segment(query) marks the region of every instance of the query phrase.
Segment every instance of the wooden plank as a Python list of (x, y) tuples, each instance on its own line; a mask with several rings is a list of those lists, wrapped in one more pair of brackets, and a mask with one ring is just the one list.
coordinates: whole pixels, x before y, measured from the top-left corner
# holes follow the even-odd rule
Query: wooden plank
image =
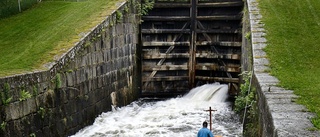
[(190, 42), (161, 42), (156, 41), (152, 42), (143, 42), (143, 46), (190, 46)]
[[(197, 21), (197, 25), (200, 29), (197, 29), (195, 30), (196, 34), (198, 31), (201, 31), (201, 30), (206, 30), (206, 28), (202, 24), (200, 21)], [(211, 37), (206, 32), (202, 33), (204, 35), (207, 41), (212, 41)], [(200, 30), (200, 29), (202, 29)]]
[[(167, 54), (171, 52), (172, 52), (172, 51), (174, 48), (174, 46), (170, 46), (165, 53)], [(175, 37), (172, 42), (176, 42), (177, 39), (178, 41), (183, 34), (179, 34), (179, 36)], [(147, 79), (150, 78), (154, 77), (157, 72), (158, 71), (153, 71)], [(163, 57), (157, 64), (158, 66), (163, 64), (165, 60)], [(186, 22), (182, 28), (183, 29), (184, 29), (188, 26), (190, 22)], [(149, 84), (148, 80), (146, 83), (145, 81), (144, 87), (148, 86), (148, 82)]]
[[(187, 76), (166, 76), (164, 77), (150, 77), (152, 78), (144, 77), (142, 78), (142, 82), (147, 82), (147, 83), (155, 81), (188, 81), (189, 79), (189, 77)], [(146, 83), (145, 85), (147, 85)]]
[(155, 3), (154, 6), (154, 8), (161, 8), (165, 9), (166, 8), (188, 8), (189, 7), (190, 9), (191, 5), (190, 3)]
[(240, 47), (242, 46), (242, 42), (230, 42), (226, 41), (222, 42), (218, 42), (204, 41), (200, 41), (202, 42), (198, 42), (197, 45), (200, 46), (205, 46), (209, 45), (216, 46), (220, 46), (235, 47)]
[(193, 0), (155, 0), (155, 3), (191, 3), (189, 2)]
[(188, 16), (144, 16), (143, 15), (142, 20), (147, 21), (186, 21), (190, 20), (190, 17)]
[(200, 20), (241, 20), (242, 16), (241, 18), (241, 15), (217, 15), (213, 16), (197, 16), (197, 19)]
[(194, 77), (198, 80), (213, 81), (218, 82), (222, 82), (235, 83), (239, 83), (239, 78), (233, 78), (219, 77), (211, 77), (199, 76)]
[[(153, 78), (157, 72), (158, 71), (153, 71), (147, 79), (147, 80)], [(167, 49), (166, 54), (171, 52), (174, 48), (174, 46), (171, 46)], [(163, 64), (166, 59), (162, 58), (157, 64), (159, 66)], [(148, 86), (148, 82), (147, 81), (144, 85), (144, 86)]]
[(242, 33), (241, 30), (237, 29), (228, 29), (230, 30), (226, 29), (204, 29), (202, 30), (198, 30), (195, 32), (200, 33), (213, 33), (226, 34), (230, 33), (231, 34), (235, 34)]
[[(201, 33), (206, 37), (207, 41), (212, 42), (211, 38), (209, 37), (207, 33)], [(226, 67), (226, 65), (224, 61), (218, 58), (218, 63), (219, 61), (222, 65), (223, 64), (224, 67)], [(198, 21), (199, 27), (203, 30), (205, 30), (204, 26), (202, 25), (200, 21)], [(219, 54), (219, 53), (215, 46), (210, 47), (215, 51), (215, 53)], [(228, 77), (228, 78), (232, 78), (232, 75), (227, 71), (225, 71)], [(233, 84), (231, 85), (235, 86), (237, 85)], [(211, 16), (206, 16), (209, 17), (213, 17)]]
[(141, 32), (145, 34), (153, 34), (168, 33), (181, 33), (188, 34), (190, 33), (190, 29), (142, 29)]
[(212, 2), (200, 3), (199, 2), (198, 7), (233, 7), (242, 6), (245, 4), (241, 1), (236, 1), (234, 2)]
[[(229, 65), (224, 64), (224, 66), (231, 67), (240, 67), (242, 65), (238, 64), (227, 64)], [(203, 65), (212, 65), (214, 63), (198, 63), (199, 66), (200, 64)], [(220, 66), (221, 66), (221, 65), (220, 64)]]
[(220, 59), (226, 59), (235, 60), (239, 60), (241, 59), (241, 55), (239, 54), (222, 54), (210, 53), (209, 51), (205, 53), (196, 53), (196, 57), (199, 58), (205, 58)]
[(161, 54), (144, 54), (143, 57), (145, 59), (161, 59), (165, 58), (165, 59), (180, 58), (189, 58), (190, 54), (189, 56), (189, 53), (175, 53), (165, 54), (161, 53), (163, 54), (159, 53)]
[(160, 98), (166, 98), (170, 97), (171, 98), (179, 95), (183, 95), (189, 91), (191, 90), (188, 87), (183, 89), (171, 88), (166, 88), (165, 91), (153, 92), (149, 92), (152, 91), (158, 91), (155, 89), (149, 88), (147, 89), (142, 91), (141, 97), (152, 97), (153, 100), (157, 98), (153, 98), (156, 97), (161, 100), (163, 100)]
[(198, 0), (191, 0), (192, 8), (190, 8), (190, 13), (191, 21), (190, 25), (191, 29), (191, 44), (189, 48), (190, 57), (189, 60), (188, 65), (189, 63), (189, 70), (188, 74), (189, 78), (189, 87), (191, 88), (195, 86), (195, 78), (194, 80), (195, 74), (195, 55), (196, 49), (197, 33), (195, 32), (197, 28), (197, 24), (198, 24), (196, 19), (198, 10), (197, 6), (198, 2)]
[(159, 66), (142, 66), (142, 70), (145, 71), (162, 71), (177, 70), (188, 70), (188, 65), (163, 65)]
[(240, 70), (241, 72), (240, 67), (236, 67), (224, 66), (219, 66), (215, 64), (211, 64), (213, 65), (196, 65), (196, 70), (207, 70), (218, 71), (233, 72), (238, 72), (239, 74)]

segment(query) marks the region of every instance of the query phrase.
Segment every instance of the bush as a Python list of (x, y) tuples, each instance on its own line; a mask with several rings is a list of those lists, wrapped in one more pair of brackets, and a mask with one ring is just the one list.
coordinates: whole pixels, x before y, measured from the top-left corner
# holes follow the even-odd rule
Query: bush
[(38, 3), (38, 0), (20, 0), (20, 7), (19, 5), (19, 1), (17, 0), (1, 0), (0, 4), (3, 5), (0, 8), (0, 19), (3, 18), (8, 17), (15, 14), (19, 14), (18, 13), (30, 8), (31, 7), (35, 4)]
[(240, 92), (238, 96), (236, 97), (235, 104), (235, 112), (239, 113), (243, 110), (245, 109), (246, 105), (250, 104), (253, 100), (254, 102), (254, 93), (251, 89), (250, 86), (250, 80), (252, 76), (252, 72), (248, 72), (246, 71), (241, 74), (243, 78), (244, 82), (244, 83), (240, 85)]

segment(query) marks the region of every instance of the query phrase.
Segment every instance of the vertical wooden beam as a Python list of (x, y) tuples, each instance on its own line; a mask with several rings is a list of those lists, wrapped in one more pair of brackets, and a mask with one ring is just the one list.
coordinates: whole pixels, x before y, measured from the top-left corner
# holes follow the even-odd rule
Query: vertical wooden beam
[(193, 88), (195, 85), (195, 61), (196, 43), (197, 35), (196, 31), (197, 27), (197, 23), (196, 19), (197, 13), (197, 6), (198, 0), (191, 0), (191, 5), (192, 5), (190, 9), (191, 23), (191, 30), (190, 28), (191, 34), (191, 39), (189, 51), (190, 55), (189, 63), (189, 84), (190, 88)]

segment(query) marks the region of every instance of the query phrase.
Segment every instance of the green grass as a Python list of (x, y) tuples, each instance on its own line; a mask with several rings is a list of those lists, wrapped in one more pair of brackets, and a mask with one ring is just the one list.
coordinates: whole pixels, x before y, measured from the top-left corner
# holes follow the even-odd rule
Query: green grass
[(265, 49), (271, 62), (271, 74), (276, 76), (280, 81), (280, 86), (294, 90), (295, 94), (301, 96), (297, 102), (304, 105), (312, 112), (316, 113), (318, 117), (312, 120), (313, 124), (320, 130), (320, 53), (320, 0), (308, 0), (304, 1), (292, 0), (259, 0), (260, 7), (263, 15), (263, 20), (267, 33), (268, 47)]
[(38, 4), (32, 8), (20, 14), (4, 19), (0, 19), (0, 77), (20, 73), (36, 70), (43, 70), (46, 63), (53, 61), (55, 56), (60, 55), (72, 47), (82, 36), (81, 34), (86, 33), (100, 22), (116, 8), (116, 3), (126, 1), (124, 0), (89, 0), (81, 2), (46, 1)]

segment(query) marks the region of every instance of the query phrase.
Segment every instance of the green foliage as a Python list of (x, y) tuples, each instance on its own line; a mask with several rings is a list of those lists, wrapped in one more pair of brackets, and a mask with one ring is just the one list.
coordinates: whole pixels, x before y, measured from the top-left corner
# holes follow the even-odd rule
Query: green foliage
[(73, 71), (74, 70), (70, 69), (65, 72), (69, 73), (72, 73)]
[[(314, 125), (320, 125), (320, 118), (318, 117), (314, 117), (316, 118), (312, 118), (311, 121)], [(317, 128), (319, 129), (318, 126)]]
[(42, 107), (41, 106), (37, 112), (41, 117), (43, 120), (44, 118), (46, 113), (46, 109)]
[(116, 12), (116, 23), (119, 23), (123, 17), (123, 15), (118, 9)]
[(38, 89), (37, 85), (34, 85), (33, 88), (33, 96), (37, 96), (38, 94)]
[(9, 98), (10, 86), (8, 83), (5, 83), (4, 86), (4, 88), (0, 95), (2, 103), (2, 104), (6, 105), (10, 103), (12, 99), (12, 96), (10, 97)]
[(90, 47), (92, 43), (89, 41), (87, 41), (84, 46), (85, 48)]
[(20, 92), (20, 96), (19, 101), (23, 101), (27, 99), (32, 97), (32, 96), (28, 91), (22, 90)]
[(55, 77), (55, 88), (57, 89), (61, 88), (61, 77), (60, 73), (57, 73)]
[(245, 121), (242, 121), (244, 125), (244, 130), (243, 128), (244, 134), (243, 132), (244, 136), (259, 136), (259, 122), (258, 109), (257, 104), (255, 100), (255, 92), (256, 92), (255, 88), (252, 88), (250, 84), (250, 83), (252, 76), (252, 72), (243, 71), (241, 75), (244, 81), (244, 83), (240, 85), (240, 92), (235, 101), (235, 106), (234, 111), (239, 114), (244, 119), (241, 119)]
[(251, 41), (251, 32), (247, 32), (245, 36), (245, 38), (249, 41)]
[(135, 6), (138, 10), (138, 14), (142, 16), (145, 15), (147, 15), (149, 10), (151, 10), (153, 8), (155, 1), (153, 0), (142, 0), (142, 3), (141, 3), (138, 1), (135, 2)]
[[(259, 118), (258, 111), (259, 113), (256, 101), (252, 101), (249, 105), (250, 107), (247, 112), (246, 115), (245, 119), (246, 121), (244, 123), (244, 136), (261, 136), (259, 131), (260, 127), (259, 129)], [(253, 88), (253, 92), (255, 91)]]
[[(17, 14), (20, 12), (19, 9), (19, 5), (18, 0), (1, 0), (0, 5), (1, 5), (0, 8), (0, 19), (3, 18), (8, 17), (12, 15)], [(38, 0), (21, 0), (20, 3), (20, 7), (22, 11), (27, 10), (25, 9), (31, 8), (34, 4), (38, 3)]]
[(250, 81), (252, 72), (248, 72), (246, 71), (239, 75), (242, 75), (244, 82), (244, 83), (240, 85), (240, 92), (238, 96), (236, 97), (235, 104), (235, 112), (239, 113), (243, 110), (245, 109), (246, 105), (250, 104), (253, 100), (254, 102), (254, 91), (253, 93), (251, 89), (250, 91)]
[(31, 137), (36, 137), (36, 134), (34, 133), (32, 133), (28, 136)]
[(124, 8), (124, 13), (128, 13), (129, 11), (129, 7), (126, 5)]
[(266, 33), (266, 38), (268, 41), (268, 45), (265, 50), (268, 55), (271, 70), (270, 73), (279, 79), (280, 83), (279, 85), (287, 89), (293, 90), (295, 94), (299, 96), (297, 103), (304, 105), (312, 112), (318, 115), (312, 121), (315, 126), (320, 130), (320, 98), (319, 100), (320, 92), (319, 93), (320, 85), (319, 83), (320, 79), (320, 60), (319, 62), (320, 54), (319, 55), (320, 50), (319, 46), (320, 40), (320, 17), (318, 13), (320, 13), (320, 0), (309, 0), (304, 2), (291, 0), (260, 0), (259, 5), (262, 15), (262, 20), (265, 25)]
[[(190, 0), (157, 0), (160, 2), (190, 2)], [(201, 1), (210, 1), (208, 0), (198, 0)]]
[(5, 131), (7, 124), (7, 122), (3, 121), (0, 126), (1, 130)]

